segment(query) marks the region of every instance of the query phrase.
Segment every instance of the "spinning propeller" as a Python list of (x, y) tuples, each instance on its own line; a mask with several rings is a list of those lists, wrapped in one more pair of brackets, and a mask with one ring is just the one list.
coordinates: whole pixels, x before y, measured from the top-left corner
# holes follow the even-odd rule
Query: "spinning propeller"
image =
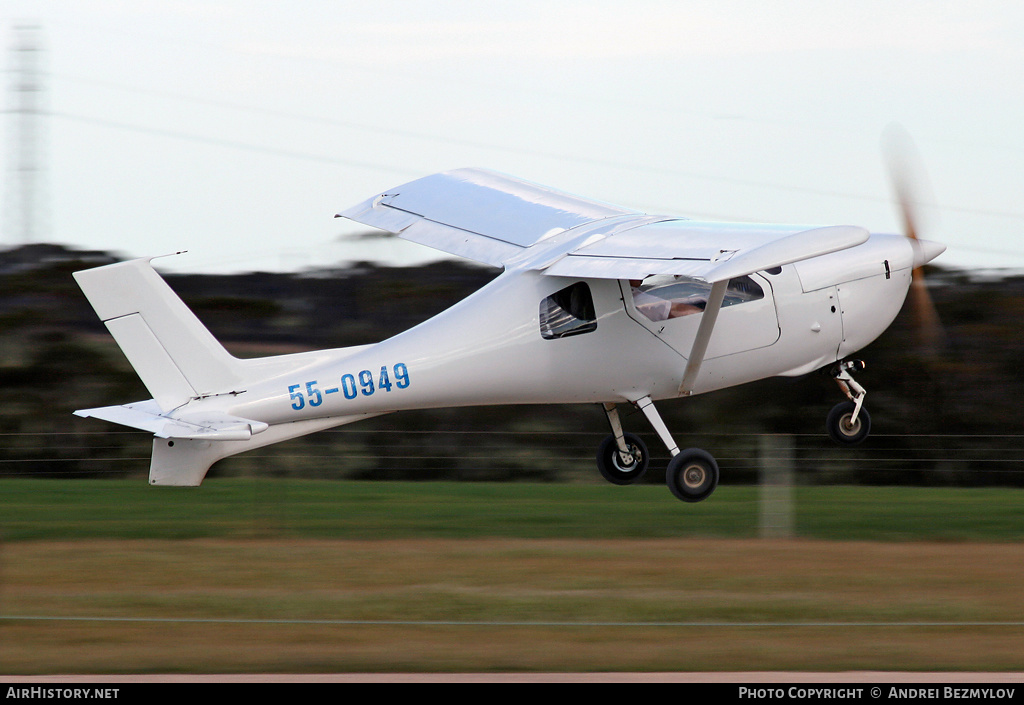
[(910, 158), (913, 146), (908, 135), (899, 128), (891, 126), (886, 135), (889, 171), (903, 222), (903, 233), (911, 242), (914, 252), (914, 265), (909, 295), (917, 326), (918, 343), (929, 353), (934, 352), (944, 343), (945, 334), (925, 281), (924, 264), (943, 251), (946, 246), (918, 238), (918, 220), (914, 205), (919, 200), (915, 198), (916, 189), (912, 188), (911, 183), (920, 183), (920, 179), (912, 179), (909, 174), (911, 163), (917, 161)]

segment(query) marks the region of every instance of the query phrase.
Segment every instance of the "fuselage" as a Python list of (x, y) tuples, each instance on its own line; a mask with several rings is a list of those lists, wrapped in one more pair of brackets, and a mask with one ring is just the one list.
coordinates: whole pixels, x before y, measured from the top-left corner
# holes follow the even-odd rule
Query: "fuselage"
[[(502, 404), (620, 402), (677, 397), (701, 314), (655, 322), (640, 312), (627, 280), (562, 278), (526, 268), (510, 267), (492, 282), (454, 306), (418, 326), (375, 345), (291, 356), (275, 365), (268, 360), (263, 369), (278, 370), (235, 395), (198, 401), (228, 413), (273, 424), (311, 419), (425, 408)], [(915, 261), (914, 248), (905, 237), (875, 234), (861, 246), (750, 275), (761, 296), (722, 309), (693, 393), (703, 393), (772, 376), (805, 374), (856, 352), (879, 336), (891, 323), (904, 303)], [(569, 295), (590, 296), (589, 308), (575, 328), (561, 335), (562, 320), (553, 323), (560, 303), (570, 310)]]

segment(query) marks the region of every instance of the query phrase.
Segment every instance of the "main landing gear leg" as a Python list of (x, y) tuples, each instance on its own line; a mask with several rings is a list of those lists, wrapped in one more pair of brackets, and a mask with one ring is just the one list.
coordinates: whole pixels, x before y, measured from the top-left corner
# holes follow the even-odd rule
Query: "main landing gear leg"
[[(676, 498), (688, 502), (696, 502), (707, 498), (717, 486), (719, 475), (717, 463), (711, 455), (701, 449), (688, 449), (681, 452), (650, 398), (644, 397), (636, 402), (672, 456), (666, 471), (666, 483)], [(638, 480), (642, 472), (635, 476), (628, 468), (620, 468), (619, 464), (630, 458), (635, 459), (638, 451), (642, 448), (644, 472), (647, 464), (647, 449), (636, 435), (623, 432), (615, 405), (605, 403), (604, 408), (612, 428), (612, 434), (602, 444), (598, 454), (598, 465), (604, 477), (615, 484), (629, 484)]]
[(626, 485), (634, 483), (641, 479), (648, 469), (649, 455), (644, 441), (634, 434), (624, 433), (616, 406), (612, 403), (605, 403), (603, 406), (613, 433), (600, 444), (597, 457), (598, 468), (604, 478), (613, 484)]
[(861, 360), (841, 361), (831, 372), (842, 392), (848, 397), (849, 401), (838, 404), (828, 414), (826, 425), (829, 436), (838, 443), (845, 445), (854, 445), (864, 440), (870, 432), (871, 421), (868, 412), (863, 406), (866, 390), (854, 380), (851, 371), (863, 371), (867, 365)]

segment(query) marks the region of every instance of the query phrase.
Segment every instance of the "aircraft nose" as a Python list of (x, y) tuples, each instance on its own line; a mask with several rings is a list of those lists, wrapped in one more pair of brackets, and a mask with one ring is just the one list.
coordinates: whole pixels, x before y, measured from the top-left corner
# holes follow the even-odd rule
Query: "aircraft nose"
[(933, 241), (915, 238), (909, 238), (913, 249), (913, 256), (914, 268), (920, 267), (936, 258), (946, 250), (946, 245)]

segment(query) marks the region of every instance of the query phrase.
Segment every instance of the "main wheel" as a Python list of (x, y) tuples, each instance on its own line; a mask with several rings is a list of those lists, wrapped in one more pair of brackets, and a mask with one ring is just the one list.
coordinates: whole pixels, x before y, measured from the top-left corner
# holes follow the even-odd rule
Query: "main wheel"
[(855, 403), (847, 401), (836, 405), (829, 413), (826, 422), (826, 427), (829, 435), (835, 442), (845, 445), (854, 445), (863, 441), (869, 435), (871, 424), (870, 416), (866, 409), (862, 407), (855, 422), (852, 420), (855, 408)]
[(710, 496), (717, 486), (719, 478), (719, 469), (716, 461), (711, 455), (701, 449), (689, 449), (679, 453), (670, 460), (666, 472), (666, 482), (673, 495), (684, 502), (699, 502)]
[(631, 457), (628, 462), (624, 461), (618, 447), (614, 436), (610, 435), (601, 443), (597, 456), (598, 467), (603, 477), (610, 482), (617, 485), (626, 485), (634, 483), (641, 479), (647, 470), (649, 461), (648, 450), (643, 440), (634, 434), (624, 433), (624, 441)]

